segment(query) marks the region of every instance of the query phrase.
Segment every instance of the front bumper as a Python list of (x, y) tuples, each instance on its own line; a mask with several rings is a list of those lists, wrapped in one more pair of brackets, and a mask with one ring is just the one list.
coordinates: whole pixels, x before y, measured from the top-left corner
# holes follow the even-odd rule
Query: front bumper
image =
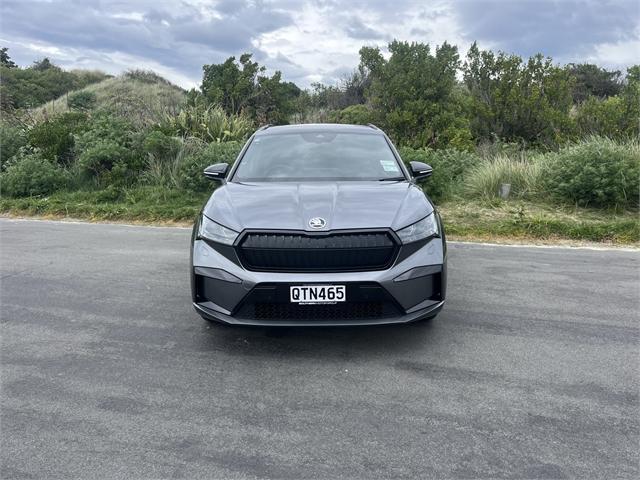
[(195, 310), (204, 318), (210, 320), (233, 325), (262, 326), (279, 326), (283, 327), (304, 326), (345, 326), (368, 325), (402, 324), (413, 322), (436, 315), (443, 307), (445, 301), (441, 301), (433, 305), (410, 314), (392, 317), (357, 319), (343, 319), (337, 318), (326, 321), (306, 320), (293, 320), (287, 319), (275, 320), (271, 320), (244, 318), (239, 318), (224, 314), (218, 311), (212, 310), (201, 304), (193, 303)]
[[(197, 312), (206, 319), (237, 325), (286, 326), (326, 326), (371, 325), (408, 323), (436, 315), (443, 306), (446, 294), (446, 244), (443, 238), (434, 238), (427, 242), (403, 246), (393, 265), (388, 269), (376, 271), (329, 273), (290, 273), (250, 271), (243, 268), (233, 249), (214, 248), (203, 240), (194, 240), (192, 246), (192, 261), (191, 276), (193, 305)], [(339, 305), (331, 305), (298, 307), (289, 303), (288, 290), (290, 285), (316, 285), (320, 284), (347, 285), (347, 303)]]

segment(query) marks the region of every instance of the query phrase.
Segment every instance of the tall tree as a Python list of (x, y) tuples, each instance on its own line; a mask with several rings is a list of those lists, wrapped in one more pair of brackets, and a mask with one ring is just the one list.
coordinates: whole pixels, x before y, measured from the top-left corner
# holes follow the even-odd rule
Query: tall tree
[(457, 96), (454, 92), (456, 85), (456, 73), (460, 63), (457, 48), (445, 42), (432, 53), (428, 44), (393, 41), (388, 46), (390, 57), (386, 60), (378, 48), (364, 47), (360, 50), (360, 71), (366, 73), (370, 78), (371, 84), (367, 91), (367, 96), (373, 107), (378, 113), (381, 123), (397, 141), (418, 146), (444, 147), (449, 146), (466, 147), (470, 145), (471, 141), (467, 123)]
[(621, 93), (624, 107), (624, 122), (623, 129), (626, 134), (637, 139), (640, 134), (640, 65), (633, 65), (627, 69), (626, 83)]
[(580, 103), (586, 100), (590, 96), (594, 96), (602, 99), (612, 96), (618, 95), (622, 89), (622, 75), (619, 70), (613, 71), (609, 71), (596, 65), (587, 63), (577, 64), (567, 64), (567, 70), (574, 79), (573, 93), (573, 99), (575, 103)]
[(45, 58), (33, 62), (32, 69), (38, 71), (44, 71), (52, 69), (55, 69), (60, 70), (60, 68), (53, 64), (49, 59), (50, 58), (45, 57)]
[(348, 107), (354, 105), (364, 104), (366, 100), (365, 95), (366, 90), (370, 87), (371, 82), (367, 73), (362, 69), (356, 69), (350, 74), (345, 76), (342, 80), (340, 87), (343, 93), (343, 97), (342, 108)]
[(18, 66), (13, 62), (8, 54), (8, 49), (7, 47), (3, 47), (1, 48), (0, 49), (0, 66), (2, 66), (8, 68), (15, 68)]
[(293, 110), (293, 101), (300, 93), (300, 89), (291, 82), (282, 82), (281, 72), (277, 71), (271, 76), (266, 75), (266, 68), (251, 60), (252, 54), (244, 53), (237, 63), (235, 57), (230, 57), (222, 64), (203, 65), (203, 78), (201, 86), (202, 93), (209, 103), (221, 105), (229, 114), (247, 113), (259, 123), (285, 123)]
[(254, 98), (256, 94), (255, 90), (258, 74), (265, 71), (265, 67), (260, 67), (257, 62), (251, 62), (251, 54), (243, 54), (237, 63), (235, 57), (230, 57), (222, 64), (203, 65), (203, 77), (201, 89), (208, 101), (220, 105), (229, 113), (237, 114), (248, 106), (249, 101)]
[(573, 79), (566, 70), (552, 64), (552, 60), (539, 54), (532, 57), (525, 63), (519, 56), (499, 52), (496, 56), (492, 51), (481, 51), (475, 42), (468, 52), (463, 71), (464, 82), (471, 94), (472, 126), (475, 137), (479, 139), (498, 137), (506, 140), (524, 142), (530, 144), (552, 146), (571, 135), (569, 112), (572, 106), (572, 89)]

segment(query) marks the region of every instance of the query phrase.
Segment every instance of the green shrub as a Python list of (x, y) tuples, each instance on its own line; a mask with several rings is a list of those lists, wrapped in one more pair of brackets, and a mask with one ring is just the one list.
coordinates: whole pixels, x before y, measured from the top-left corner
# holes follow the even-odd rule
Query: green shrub
[(172, 85), (169, 81), (154, 72), (150, 70), (132, 69), (134, 70), (129, 70), (123, 74), (124, 78), (133, 80), (138, 81), (142, 83), (153, 84), (157, 84)]
[(132, 125), (123, 119), (111, 116), (107, 114), (101, 114), (91, 118), (87, 125), (86, 131), (78, 137), (77, 145), (80, 150), (100, 139), (106, 139), (114, 141), (127, 143), (131, 140), (134, 129)]
[[(98, 82), (107, 77), (103, 74), (94, 72), (88, 75), (65, 71), (54, 65), (49, 61), (45, 59), (27, 68), (7, 68), (0, 65), (0, 75), (2, 79), (0, 89), (1, 105), (3, 109), (8, 108), (25, 109), (35, 107), (49, 101), (57, 99), (66, 93), (76, 89), (82, 88), (91, 83)], [(61, 103), (67, 103), (56, 100)]]
[(475, 154), (465, 151), (450, 149), (445, 150), (415, 149), (407, 147), (400, 147), (399, 152), (404, 162), (408, 165), (410, 161), (418, 161), (429, 164), (433, 169), (433, 175), (422, 184), (424, 189), (435, 201), (441, 201), (451, 196), (459, 185), (468, 170), (478, 163), (479, 159)]
[(144, 175), (144, 182), (151, 185), (170, 187), (181, 187), (181, 179), (180, 174), (183, 164), (187, 158), (196, 155), (206, 147), (205, 143), (194, 137), (170, 137), (158, 131), (153, 131), (145, 139), (143, 147), (147, 155), (147, 166)]
[(175, 135), (196, 137), (206, 142), (241, 141), (248, 137), (254, 129), (252, 121), (246, 116), (242, 114), (228, 114), (219, 106), (209, 106), (198, 104), (184, 107), (177, 116), (166, 116), (163, 128), (172, 131)]
[(484, 159), (488, 159), (500, 156), (504, 156), (515, 157), (520, 155), (525, 151), (523, 143), (513, 142), (506, 142), (495, 136), (490, 140), (481, 141), (477, 146), (476, 149), (478, 156)]
[(142, 145), (144, 153), (159, 158), (175, 155), (175, 152), (181, 147), (181, 138), (170, 136), (159, 130), (153, 130), (147, 134)]
[(206, 179), (203, 174), (203, 170), (208, 166), (212, 164), (225, 162), (231, 164), (235, 161), (242, 147), (242, 142), (225, 142), (223, 143), (212, 143), (196, 153), (185, 158), (181, 165), (179, 172), (179, 182), (181, 187), (193, 191), (205, 191), (212, 188), (212, 184), (210, 180)]
[(341, 110), (333, 111), (329, 113), (329, 121), (335, 123), (349, 124), (362, 125), (366, 125), (370, 123), (375, 123), (376, 119), (375, 116), (375, 112), (371, 109), (364, 105), (359, 104), (349, 106)]
[(104, 139), (95, 142), (83, 150), (78, 159), (78, 164), (82, 171), (89, 173), (97, 178), (105, 175), (105, 173), (109, 172), (117, 166), (119, 172), (115, 177), (119, 177), (122, 172), (123, 166), (126, 170), (126, 159), (130, 156), (127, 148), (112, 140)]
[(12, 125), (3, 121), (0, 124), (0, 171), (4, 171), (8, 165), (10, 159), (18, 153), (21, 147), (24, 147), (27, 143), (27, 135), (25, 129), (21, 127)]
[(590, 137), (586, 141), (565, 147), (555, 153), (546, 154), (542, 163), (544, 186), (546, 192), (559, 200), (573, 203), (578, 205), (611, 208), (637, 207), (640, 193), (640, 146), (637, 141), (621, 143), (602, 137)]
[(113, 186), (119, 188), (136, 184), (141, 178), (142, 168), (137, 166), (141, 160), (132, 156), (125, 147), (108, 142), (94, 146), (83, 154), (79, 160), (79, 166), (85, 168), (81, 171), (85, 176), (92, 173), (98, 185)]
[(96, 105), (97, 101), (97, 97), (95, 93), (91, 91), (87, 90), (82, 90), (69, 94), (67, 98), (67, 105), (69, 109), (76, 110), (84, 111), (93, 109)]
[[(601, 136), (624, 141), (638, 136), (638, 118), (636, 114), (634, 118), (633, 106), (629, 104), (629, 98), (621, 96), (617, 96), (604, 99), (599, 99), (591, 96), (577, 108), (575, 119), (578, 132), (582, 138), (589, 136)], [(625, 86), (625, 92), (631, 87)]]
[(498, 197), (501, 184), (510, 184), (510, 196), (521, 197), (532, 196), (540, 190), (541, 172), (539, 162), (523, 154), (518, 157), (499, 156), (489, 159), (485, 159), (470, 170), (464, 182), (464, 191), (468, 196), (488, 199)]
[(61, 167), (44, 158), (40, 152), (27, 153), (19, 154), (1, 175), (2, 192), (12, 196), (27, 196), (48, 194), (65, 186), (67, 179), (67, 172)]
[(75, 140), (73, 135), (82, 131), (85, 127), (87, 117), (84, 113), (78, 112), (68, 112), (56, 116), (37, 124), (30, 129), (28, 137), (30, 145), (40, 150), (45, 158), (59, 163), (63, 165), (68, 165), (73, 161)]
[(118, 185), (133, 184), (137, 179), (138, 175), (145, 166), (144, 156), (142, 151), (140, 134), (135, 132), (132, 126), (125, 120), (106, 115), (100, 115), (93, 118), (85, 132), (77, 137), (77, 150), (78, 154), (77, 165), (81, 173), (96, 179), (101, 184), (108, 184), (114, 182)]
[(634, 138), (636, 139), (640, 137), (640, 64), (637, 64), (627, 69), (626, 83), (623, 88), (621, 93), (621, 97), (623, 101), (624, 115), (623, 128), (629, 138)]
[(76, 83), (75, 88), (80, 89), (92, 84), (95, 84), (112, 77), (111, 75), (105, 73), (98, 70), (93, 70), (75, 69), (70, 72), (75, 75), (76, 79)]

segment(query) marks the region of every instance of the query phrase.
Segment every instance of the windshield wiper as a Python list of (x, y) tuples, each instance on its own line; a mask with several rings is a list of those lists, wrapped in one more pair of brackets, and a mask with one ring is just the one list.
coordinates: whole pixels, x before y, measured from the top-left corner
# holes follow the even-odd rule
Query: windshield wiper
[(378, 181), (402, 181), (406, 180), (406, 178), (402, 176), (400, 177), (391, 177), (379, 179)]

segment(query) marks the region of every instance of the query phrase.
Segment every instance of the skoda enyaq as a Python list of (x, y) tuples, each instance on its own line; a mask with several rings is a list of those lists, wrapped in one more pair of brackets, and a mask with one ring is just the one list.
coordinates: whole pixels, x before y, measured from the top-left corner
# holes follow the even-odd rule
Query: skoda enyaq
[(446, 287), (446, 243), (440, 216), (417, 183), (431, 175), (431, 166), (413, 161), (407, 169), (389, 138), (375, 126), (310, 124), (262, 127), (249, 139), (231, 168), (224, 162), (205, 168), (204, 175), (221, 183), (208, 200), (194, 226), (191, 253), (191, 283), (193, 306), (204, 319), (234, 324), (259, 325), (366, 325), (409, 322), (434, 317), (444, 305)]

